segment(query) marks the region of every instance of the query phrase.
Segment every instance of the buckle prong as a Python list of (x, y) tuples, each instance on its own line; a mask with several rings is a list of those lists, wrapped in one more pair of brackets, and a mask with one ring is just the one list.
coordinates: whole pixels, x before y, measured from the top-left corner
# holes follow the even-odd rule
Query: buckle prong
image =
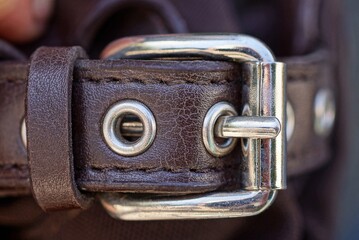
[(274, 138), (279, 134), (281, 127), (279, 122), (276, 117), (262, 117), (230, 116), (224, 116), (218, 118), (215, 128), (215, 135), (222, 138), (232, 138), (230, 137), (239, 138), (251, 138), (270, 139)]

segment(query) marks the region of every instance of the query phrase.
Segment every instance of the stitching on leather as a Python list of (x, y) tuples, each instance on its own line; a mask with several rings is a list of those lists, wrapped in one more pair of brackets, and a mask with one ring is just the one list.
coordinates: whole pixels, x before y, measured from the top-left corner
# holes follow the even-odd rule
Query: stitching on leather
[(4, 79), (0, 79), (0, 84), (20, 84), (18, 85), (23, 84), (27, 83), (26, 82), (25, 80), (18, 80)]
[[(94, 83), (102, 84), (105, 83), (117, 83), (121, 84), (126, 83), (140, 83), (145, 85), (152, 84), (163, 84), (168, 85), (185, 84), (206, 85), (210, 85), (227, 84), (235, 81), (236, 80), (225, 79), (221, 79), (215, 80), (213, 79), (209, 81), (207, 80), (190, 81), (188, 80), (180, 80), (164, 81), (160, 79), (151, 79), (150, 81), (146, 80), (133, 78), (131, 79), (126, 79), (126, 80), (118, 78), (106, 78), (102, 79), (84, 79), (74, 80), (74, 83), (82, 83), (80, 82), (87, 83), (87, 82)], [(27, 81), (23, 80), (1, 79), (0, 80), (0, 84), (25, 84), (26, 82)]]
[(296, 65), (297, 69), (293, 69), (288, 66), (288, 74), (287, 81), (291, 82), (292, 81), (311, 81), (309, 80), (315, 81), (320, 74), (320, 72), (325, 64), (320, 62), (321, 63), (314, 63), (311, 65), (307, 66), (307, 65), (299, 67), (301, 68), (299, 69), (298, 70), (298, 65)]
[(0, 180), (13, 179), (28, 179), (29, 177), (29, 172), (28, 165), (19, 164), (13, 163), (8, 163), (10, 164), (6, 164), (0, 165), (0, 172), (6, 173), (5, 176), (1, 177)]
[[(208, 182), (208, 178), (204, 183), (203, 181), (199, 179), (198, 181), (203, 183), (210, 184), (216, 183), (221, 184), (226, 184), (230, 185), (236, 183), (236, 184), (240, 182), (241, 178), (238, 174), (229, 174), (231, 175), (226, 174), (226, 176), (222, 176), (221, 179), (217, 179), (209, 181)], [(154, 171), (150, 172), (140, 170), (144, 172), (149, 175), (158, 173), (173, 174), (184, 174), (188, 173), (201, 175), (210, 173), (214, 174), (219, 173), (225, 173), (220, 171), (211, 172), (207, 172), (187, 171), (181, 172), (161, 171)], [(96, 177), (91, 179), (87, 179), (86, 176), (83, 180), (80, 176), (78, 183), (84, 185), (85, 185), (92, 182), (93, 183), (103, 183), (103, 179), (97, 179)], [(179, 183), (175, 181), (165, 180), (166, 184), (177, 184)], [(123, 181), (119, 180), (111, 179), (111, 182), (116, 184), (119, 183), (123, 183)], [(94, 170), (101, 173), (105, 173), (105, 171), (100, 171), (103, 169), (97, 169), (99, 170)], [(130, 172), (134, 172), (132, 171), (127, 171)], [(113, 170), (115, 169), (111, 169), (109, 170)], [(157, 187), (159, 186), (154, 186)]]
[(10, 163), (6, 163), (4, 164), (0, 164), (0, 170), (5, 169), (14, 169), (27, 170), (28, 165), (26, 164)]
[(93, 83), (101, 84), (106, 83), (115, 83), (119, 84), (128, 83), (138, 83), (146, 85), (153, 84), (173, 85), (184, 84), (206, 85), (212, 85), (227, 84), (235, 81), (236, 80), (224, 79), (213, 79), (209, 81), (210, 80), (173, 80), (165, 81), (162, 79), (154, 79), (146, 80), (139, 78), (128, 78), (124, 79), (120, 78), (106, 78), (102, 79), (80, 79), (75, 81), (75, 83), (81, 82), (86, 83), (88, 82)]
[[(91, 166), (86, 168), (86, 170), (91, 169), (89, 170), (98, 171), (108, 171), (115, 170), (124, 172), (139, 171), (150, 173), (160, 172), (181, 173), (189, 172), (198, 173), (204, 173), (219, 172), (224, 171), (230, 169), (235, 170), (239, 168), (241, 166), (237, 165), (229, 165), (225, 167), (218, 167), (199, 169), (182, 169), (179, 171), (173, 171), (172, 169), (160, 168), (156, 169), (144, 168), (132, 168), (110, 167), (101, 167)], [(0, 164), (0, 171), (3, 170), (13, 170), (28, 171), (28, 165), (26, 164), (7, 163), (5, 164)], [(82, 171), (84, 170), (82, 169), (76, 169)]]
[(218, 167), (198, 169), (182, 169), (174, 171), (173, 169), (163, 168), (156, 168), (158, 169), (152, 168), (131, 168), (111, 167), (101, 167), (91, 166), (86, 168), (89, 169), (93, 171), (108, 171), (115, 170), (123, 172), (129, 172), (136, 171), (149, 173), (164, 172), (175, 173), (173, 174), (180, 173), (184, 173), (188, 172), (195, 173), (208, 173), (221, 172), (230, 169), (230, 170), (234, 170), (239, 169), (240, 166), (230, 165), (229, 165), (225, 167)]
[[(179, 84), (194, 84), (199, 85), (220, 84), (224, 84), (232, 82), (236, 80), (235, 78), (229, 79), (232, 77), (222, 78), (225, 72), (231, 75), (236, 75), (233, 71), (226, 72), (220, 71), (218, 72), (212, 72), (211, 80), (205, 79), (204, 81), (204, 77), (197, 73), (197, 78), (195, 73), (189, 77), (182, 74), (184, 78), (191, 78), (196, 80), (177, 80), (173, 78), (166, 80), (162, 79), (158, 79), (154, 78), (148, 81), (148, 75), (143, 78), (128, 78), (131, 74), (125, 74), (127, 78), (122, 77), (116, 78), (117, 77), (97, 79), (87, 78), (81, 78), (81, 74), (77, 74), (79, 79), (74, 79), (74, 82), (83, 82), (106, 83), (132, 83), (155, 84), (166, 84), (170, 85)], [(288, 63), (288, 81), (307, 81), (316, 78), (320, 73), (320, 71), (326, 63), (321, 61), (310, 64), (302, 64)], [(8, 83), (13, 84), (21, 84), (26, 83), (26, 79), (20, 79), (6, 78), (6, 73), (5, 74), (5, 78), (0, 79), (0, 84)], [(212, 78), (216, 75), (221, 75), (216, 79)], [(175, 73), (173, 75), (178, 77)]]
[(301, 159), (320, 155), (324, 155), (322, 151), (320, 151), (315, 148), (311, 151), (307, 152), (308, 151), (303, 151), (299, 153), (293, 152), (288, 153), (288, 157), (291, 159), (290, 162), (299, 161), (301, 161)]
[[(195, 182), (197, 185), (202, 184), (204, 184), (199, 186), (195, 186), (195, 188), (209, 188), (213, 187), (215, 188), (222, 187), (219, 185), (227, 185), (231, 186), (232, 184), (236, 184), (240, 183), (240, 178), (238, 177), (228, 177), (223, 181), (220, 180), (222, 179), (217, 179), (209, 181), (208, 180), (204, 182), (198, 181)], [(194, 182), (182, 183), (184, 182), (168, 181), (169, 180), (165, 181), (165, 186), (156, 184), (152, 182), (147, 183), (152, 185), (151, 189), (152, 188), (161, 188), (168, 187), (168, 185), (172, 185), (174, 184), (178, 186), (180, 184), (181, 185), (185, 185), (187, 186), (194, 183)], [(103, 181), (102, 180), (92, 179), (80, 179), (76, 182), (83, 188), (84, 186), (87, 191), (86, 186), (89, 184), (99, 183), (103, 183)], [(113, 180), (109, 183), (116, 184), (123, 184), (123, 181), (115, 181)], [(127, 184), (124, 188), (129, 188), (134, 189), (133, 187), (129, 187)], [(220, 186), (208, 186), (212, 184), (216, 184)], [(142, 183), (141, 186), (140, 186), (136, 188), (141, 188), (143, 187)], [(190, 188), (193, 188), (192, 184)], [(164, 172), (167, 173), (169, 172)], [(163, 183), (162, 181), (161, 184)]]
[[(181, 173), (188, 172), (201, 173), (218, 172), (223, 171), (229, 169), (235, 169), (239, 168), (239, 165), (235, 166), (236, 165), (230, 165), (221, 168), (217, 168), (191, 169), (181, 169), (181, 171), (172, 171), (171, 169), (161, 168), (160, 169), (136, 168), (130, 169), (132, 168), (109, 167), (98, 167), (92, 166), (86, 169), (97, 171), (106, 171), (117, 170), (126, 172), (137, 171), (141, 171), (151, 173), (158, 172), (162, 172)], [(292, 162), (298, 161), (298, 159), (309, 158), (316, 156), (321, 152), (314, 150), (307, 152), (296, 153), (292, 152), (288, 154), (290, 160), (288, 161)], [(27, 171), (28, 164), (7, 163), (5, 164), (0, 164), (0, 170), (16, 170)]]
[[(202, 77), (194, 78), (197, 80), (179, 80), (173, 79), (166, 81), (162, 79), (158, 79), (154, 78), (150, 80), (146, 79), (138, 78), (118, 78), (115, 77), (111, 78), (94, 79), (88, 78), (74, 79), (74, 83), (82, 82), (99, 83), (97, 84), (108, 83), (117, 83), (121, 84), (126, 83), (130, 83), (153, 84), (164, 84), (168, 85), (185, 84), (205, 85), (220, 84), (227, 84), (235, 81), (235, 79), (224, 78), (212, 79), (210, 80), (198, 79)], [(311, 65), (305, 65), (300, 67), (303, 68), (303, 71), (296, 69), (292, 69), (290, 65), (288, 67), (288, 81), (304, 81), (315, 80), (319, 75), (324, 63), (314, 63)], [(7, 79), (0, 79), (0, 84), (25, 84), (27, 80), (6, 78)], [(190, 77), (193, 79), (193, 76)], [(298, 67), (298, 65), (295, 66)]]
[[(287, 173), (291, 174), (288, 176), (296, 176), (304, 173), (308, 173), (312, 171), (320, 168), (324, 166), (329, 162), (329, 158), (330, 154), (328, 154), (328, 149), (325, 150), (327, 151), (319, 151), (315, 149), (308, 153), (306, 152), (294, 153), (288, 154), (288, 159), (292, 159), (288, 162), (288, 168), (289, 166), (291, 170)], [(317, 160), (313, 162), (312, 159), (317, 159)]]

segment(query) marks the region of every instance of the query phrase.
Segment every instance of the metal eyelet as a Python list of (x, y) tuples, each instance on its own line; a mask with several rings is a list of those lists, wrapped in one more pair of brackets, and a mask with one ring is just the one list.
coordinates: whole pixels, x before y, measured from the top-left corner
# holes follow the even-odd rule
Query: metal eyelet
[[(154, 140), (156, 133), (156, 124), (155, 119), (151, 111), (143, 103), (133, 100), (124, 100), (113, 105), (107, 112), (104, 118), (102, 128), (103, 134), (105, 141), (110, 148), (112, 150), (118, 154), (125, 156), (134, 156), (142, 153), (150, 147)], [(123, 118), (129, 115), (133, 115), (137, 117), (141, 121), (143, 126), (143, 130), (141, 136), (137, 140), (133, 141), (129, 141), (122, 136), (120, 129), (120, 124)]]
[(332, 92), (327, 89), (323, 89), (317, 92), (314, 103), (314, 113), (315, 117), (314, 122), (314, 129), (317, 135), (324, 137), (328, 136), (330, 134), (334, 124), (336, 112), (335, 99)]
[(23, 118), (23, 121), (22, 119), (20, 130), (22, 142), (26, 150), (27, 146), (27, 140), (26, 129), (26, 125), (25, 118)]
[(287, 100), (287, 105), (286, 109), (287, 113), (286, 132), (287, 141), (289, 141), (293, 135), (295, 126), (295, 115), (294, 110), (290, 102), (288, 101)]
[(212, 106), (207, 113), (204, 120), (203, 127), (203, 140), (205, 147), (209, 153), (216, 157), (220, 157), (229, 154), (234, 148), (237, 142), (237, 138), (230, 138), (226, 139), (223, 143), (218, 143), (215, 138), (215, 125), (219, 117), (224, 116), (236, 116), (238, 115), (236, 111), (233, 106), (226, 102), (219, 102)]

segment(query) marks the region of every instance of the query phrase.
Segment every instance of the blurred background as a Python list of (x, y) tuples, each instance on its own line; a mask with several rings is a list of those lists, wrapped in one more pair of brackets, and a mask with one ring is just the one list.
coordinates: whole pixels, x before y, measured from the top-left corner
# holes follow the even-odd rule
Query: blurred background
[(358, 79), (359, 73), (359, 21), (359, 16), (358, 12), (359, 8), (359, 0), (345, 0), (344, 9), (345, 25), (344, 25), (349, 42), (348, 61), (347, 70), (350, 83), (350, 89), (355, 89), (349, 92), (347, 109), (343, 112), (346, 116), (349, 127), (346, 128), (348, 132), (347, 160), (341, 186), (339, 200), (338, 208), (337, 229), (335, 239), (359, 239), (359, 163), (358, 159), (359, 153), (359, 109), (358, 105), (359, 101), (359, 83)]

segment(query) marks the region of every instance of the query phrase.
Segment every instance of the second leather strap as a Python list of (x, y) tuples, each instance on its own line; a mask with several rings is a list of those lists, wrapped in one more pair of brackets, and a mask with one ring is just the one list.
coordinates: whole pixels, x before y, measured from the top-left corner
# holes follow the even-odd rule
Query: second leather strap
[(71, 107), (72, 93), (73, 71), (75, 60), (81, 58), (87, 58), (85, 53), (80, 47), (64, 48), (51, 48), (41, 47), (32, 55), (27, 86), (26, 111), (28, 160), (29, 162), (33, 194), (40, 206), (45, 210), (51, 210), (71, 208), (85, 208), (88, 202), (88, 198), (79, 191), (75, 185), (72, 142), (72, 112)]

